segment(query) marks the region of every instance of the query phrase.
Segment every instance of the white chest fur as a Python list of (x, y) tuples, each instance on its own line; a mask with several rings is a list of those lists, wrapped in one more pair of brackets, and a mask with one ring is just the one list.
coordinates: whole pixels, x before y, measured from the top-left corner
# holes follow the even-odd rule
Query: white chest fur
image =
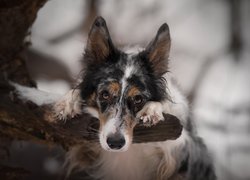
[(102, 157), (100, 161), (101, 167), (98, 172), (93, 175), (98, 178), (109, 180), (143, 180), (152, 179), (152, 174), (156, 171), (157, 165), (159, 161), (159, 156), (157, 156), (157, 148), (148, 144), (135, 144), (130, 147), (128, 151), (124, 152), (110, 152), (102, 151)]
[(139, 144), (132, 144), (128, 150), (124, 152), (113, 152), (103, 151), (100, 159), (97, 164), (98, 168), (98, 171), (93, 172), (93, 176), (100, 179), (109, 180), (150, 180), (156, 178), (156, 171), (165, 177), (170, 177), (175, 170), (177, 164), (175, 157), (180, 158), (181, 149), (185, 144), (185, 142), (189, 139), (185, 130), (183, 130), (181, 135), (178, 139), (174, 140), (170, 140), (162, 142), (151, 143)]

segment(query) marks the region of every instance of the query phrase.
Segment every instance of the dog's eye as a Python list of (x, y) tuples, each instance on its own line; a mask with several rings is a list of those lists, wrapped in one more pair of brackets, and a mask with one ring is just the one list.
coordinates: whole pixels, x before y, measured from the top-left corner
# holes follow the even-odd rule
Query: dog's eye
[(110, 95), (108, 91), (104, 91), (101, 93), (101, 97), (106, 100), (108, 100), (110, 97)]
[(143, 101), (143, 97), (141, 95), (138, 95), (134, 96), (133, 100), (134, 98), (134, 104), (136, 105), (140, 105)]

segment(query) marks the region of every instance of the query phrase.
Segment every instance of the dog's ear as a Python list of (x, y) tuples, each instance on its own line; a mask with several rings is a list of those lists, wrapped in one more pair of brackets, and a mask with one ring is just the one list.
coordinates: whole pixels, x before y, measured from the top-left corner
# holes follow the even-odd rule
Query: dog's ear
[(89, 33), (86, 47), (85, 52), (86, 59), (88, 62), (86, 63), (98, 63), (102, 62), (114, 51), (114, 47), (111, 39), (109, 33), (105, 20), (101, 17), (97, 17), (94, 22)]
[(148, 45), (143, 53), (145, 53), (146, 57), (149, 61), (151, 65), (156, 76), (159, 77), (166, 73), (168, 70), (168, 61), (170, 48), (171, 44), (170, 33), (168, 25), (165, 22), (159, 29), (155, 37)]

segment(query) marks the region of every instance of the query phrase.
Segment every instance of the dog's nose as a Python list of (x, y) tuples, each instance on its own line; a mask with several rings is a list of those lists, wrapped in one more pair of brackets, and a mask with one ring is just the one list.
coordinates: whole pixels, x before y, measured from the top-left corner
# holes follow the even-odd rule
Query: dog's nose
[(119, 133), (114, 133), (116, 134), (110, 134), (107, 138), (107, 142), (108, 146), (112, 149), (121, 149), (125, 144), (125, 139), (123, 135)]

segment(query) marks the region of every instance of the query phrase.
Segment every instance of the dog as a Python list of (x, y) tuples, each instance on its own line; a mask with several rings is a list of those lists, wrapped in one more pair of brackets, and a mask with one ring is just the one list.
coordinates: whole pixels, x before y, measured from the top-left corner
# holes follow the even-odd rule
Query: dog
[[(201, 138), (198, 137), (194, 126), (189, 117), (190, 112), (187, 101), (179, 89), (176, 82), (170, 74), (168, 65), (171, 42), (169, 26), (165, 23), (160, 27), (156, 35), (146, 48), (133, 52), (126, 53), (115, 47), (111, 39), (105, 20), (101, 17), (97, 17), (90, 30), (83, 58), (84, 67), (82, 80), (78, 87), (70, 91), (60, 100), (54, 106), (55, 115), (62, 119), (66, 120), (79, 114), (85, 112), (98, 119), (100, 123), (99, 136), (99, 143), (102, 148), (97, 151), (98, 157), (94, 158), (88, 173), (94, 179), (117, 180), (144, 180), (159, 179), (215, 180), (216, 178), (211, 158)], [(137, 144), (133, 144), (133, 129), (138, 121), (142, 121), (146, 125), (154, 125), (161, 121), (164, 121), (163, 113), (171, 114), (180, 119), (183, 129), (181, 136), (175, 140), (168, 140), (164, 142), (160, 142)], [(72, 165), (70, 169), (76, 166), (80, 167), (82, 162), (79, 161), (81, 154), (85, 152), (84, 147), (74, 147), (69, 153), (68, 158), (68, 162)], [(84, 161), (83, 157), (80, 161)]]

